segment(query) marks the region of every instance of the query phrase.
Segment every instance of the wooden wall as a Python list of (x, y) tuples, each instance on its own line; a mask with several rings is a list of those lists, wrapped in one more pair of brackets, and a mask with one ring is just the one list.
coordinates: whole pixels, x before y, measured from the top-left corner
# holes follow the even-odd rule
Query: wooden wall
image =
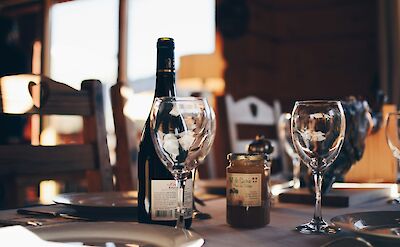
[[(7, 33), (0, 34), (0, 56), (4, 59), (3, 63), (7, 63), (11, 62), (12, 65), (8, 64), (4, 65), (0, 60), (0, 72), (0, 76), (9, 74), (26, 73), (32, 73), (32, 65), (33, 45), (35, 41), (41, 41), (42, 33), (42, 11), (40, 3), (39, 1), (26, 1), (17, 2), (7, 1), (0, 3), (0, 27), (1, 31), (6, 30)], [(9, 30), (9, 26), (12, 26), (11, 30)]]
[[(218, 0), (217, 5), (217, 28), (222, 35), (223, 43), (223, 53), (227, 63), (227, 67), (225, 71), (226, 93), (232, 94), (236, 100), (249, 95), (255, 95), (268, 102), (277, 99), (281, 101), (283, 111), (290, 111), (295, 100), (306, 99), (341, 99), (350, 95), (361, 96), (373, 101), (376, 92), (379, 87), (378, 75), (377, 0), (371, 0), (248, 0)], [(220, 157), (216, 157), (220, 175), (224, 174), (225, 155), (229, 152), (229, 147), (222, 141), (218, 139), (228, 135), (224, 124), (224, 119), (219, 119), (219, 132), (216, 142), (216, 149), (221, 150)]]
[[(236, 99), (250, 95), (255, 95), (267, 101), (275, 99), (290, 103), (298, 99), (325, 98), (342, 98), (349, 95), (358, 95), (372, 98), (378, 83), (377, 20), (376, 0), (301, 0), (244, 0), (249, 12), (246, 32), (241, 36), (234, 38), (223, 37), (224, 56), (227, 62), (227, 68), (225, 72), (226, 92), (231, 93)], [(236, 2), (227, 0), (220, 3)]]

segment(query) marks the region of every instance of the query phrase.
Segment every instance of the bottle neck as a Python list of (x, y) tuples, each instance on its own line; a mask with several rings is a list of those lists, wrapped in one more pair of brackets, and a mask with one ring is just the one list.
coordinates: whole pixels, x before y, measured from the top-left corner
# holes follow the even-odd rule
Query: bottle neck
[(176, 96), (175, 74), (174, 72), (173, 72), (157, 72), (156, 77), (156, 84), (155, 93), (154, 97), (172, 97)]

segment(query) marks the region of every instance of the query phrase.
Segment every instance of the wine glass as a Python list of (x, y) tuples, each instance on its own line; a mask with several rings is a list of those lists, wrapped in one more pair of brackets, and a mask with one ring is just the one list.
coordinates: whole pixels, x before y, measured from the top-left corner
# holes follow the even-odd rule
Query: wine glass
[(297, 101), (292, 112), (291, 121), (291, 128), (293, 142), (295, 149), (299, 155), (300, 159), (311, 169), (315, 182), (315, 196), (316, 198), (314, 216), (310, 222), (296, 227), (297, 231), (308, 234), (319, 233), (337, 233), (340, 229), (332, 225), (329, 225), (323, 220), (321, 210), (321, 189), (323, 174), (326, 169), (332, 164), (337, 157), (340, 151), (344, 141), (345, 131), (345, 115), (340, 101), (325, 101), (317, 100), (315, 101)]
[(215, 132), (215, 116), (206, 99), (201, 97), (161, 97), (154, 100), (150, 114), (150, 127), (152, 139), (157, 154), (162, 162), (171, 173), (176, 181), (178, 189), (177, 223), (176, 228), (180, 229), (185, 227), (184, 217), (190, 216), (191, 210), (186, 210), (186, 207), (192, 207), (192, 205), (184, 205), (184, 189), (186, 181), (192, 172), (207, 155), (213, 143)]
[(291, 114), (289, 113), (283, 113), (280, 117), (278, 123), (278, 133), (280, 141), (282, 144), (286, 152), (291, 159), (293, 168), (293, 188), (296, 189), (300, 188), (300, 158), (298, 154), (296, 152), (294, 148), (292, 139), (291, 130)]
[[(385, 132), (386, 134), (386, 139), (390, 149), (391, 149), (393, 155), (396, 159), (400, 160), (400, 112), (392, 112), (387, 115)], [(400, 199), (399, 197), (389, 201), (392, 203), (400, 203)]]

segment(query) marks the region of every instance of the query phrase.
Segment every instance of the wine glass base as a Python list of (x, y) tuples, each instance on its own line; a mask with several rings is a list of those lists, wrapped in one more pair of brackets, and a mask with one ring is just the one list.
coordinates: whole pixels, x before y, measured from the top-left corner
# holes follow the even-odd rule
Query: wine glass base
[(400, 204), (400, 197), (398, 198), (388, 200), (388, 203), (391, 204)]
[(314, 219), (313, 219), (308, 223), (306, 223), (296, 227), (296, 230), (301, 233), (306, 234), (334, 234), (340, 231), (340, 228), (332, 225), (327, 224), (324, 220), (318, 221), (317, 221)]
[(193, 217), (194, 219), (205, 220), (210, 219), (212, 218), (210, 214), (202, 212), (196, 209), (194, 209), (193, 212)]

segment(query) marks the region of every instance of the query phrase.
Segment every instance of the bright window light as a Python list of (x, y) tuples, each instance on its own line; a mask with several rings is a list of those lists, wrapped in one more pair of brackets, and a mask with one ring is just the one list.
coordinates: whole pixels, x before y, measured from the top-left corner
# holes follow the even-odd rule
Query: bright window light
[(54, 5), (51, 10), (51, 20), (52, 25), (51, 32), (51, 77), (62, 82), (67, 82), (72, 86), (79, 90), (81, 81), (87, 79), (98, 79), (107, 84), (114, 84), (117, 79), (118, 29), (118, 0), (79, 0)]
[[(134, 109), (127, 108), (136, 119), (141, 119), (148, 115), (154, 92), (156, 63), (156, 42), (159, 37), (172, 37), (175, 41), (175, 51), (176, 69), (179, 70), (179, 59), (181, 55), (198, 54), (209, 54), (214, 52), (215, 44), (215, 0), (129, 0), (128, 5), (128, 81), (135, 94), (135, 98), (140, 99), (140, 104), (134, 104), (141, 108), (139, 112)], [(55, 4), (51, 10), (51, 46), (50, 75), (54, 80), (68, 83), (72, 87), (79, 89), (81, 81), (87, 79), (98, 79), (108, 86), (117, 83), (118, 63), (118, 17), (119, 0), (76, 0)], [(105, 97), (107, 129), (113, 129), (112, 114), (109, 97)], [(141, 97), (136, 97), (138, 92)], [(104, 91), (108, 93), (108, 88)]]
[(156, 68), (156, 42), (159, 37), (172, 37), (175, 41), (175, 52), (176, 68), (179, 69), (179, 57), (183, 55), (192, 54), (210, 53), (214, 52), (215, 40), (215, 0), (130, 0), (129, 5), (129, 30), (128, 37), (129, 41), (128, 60), (128, 78), (133, 85), (135, 92), (148, 90), (154, 91), (154, 79), (135, 83), (138, 80), (154, 77)]

